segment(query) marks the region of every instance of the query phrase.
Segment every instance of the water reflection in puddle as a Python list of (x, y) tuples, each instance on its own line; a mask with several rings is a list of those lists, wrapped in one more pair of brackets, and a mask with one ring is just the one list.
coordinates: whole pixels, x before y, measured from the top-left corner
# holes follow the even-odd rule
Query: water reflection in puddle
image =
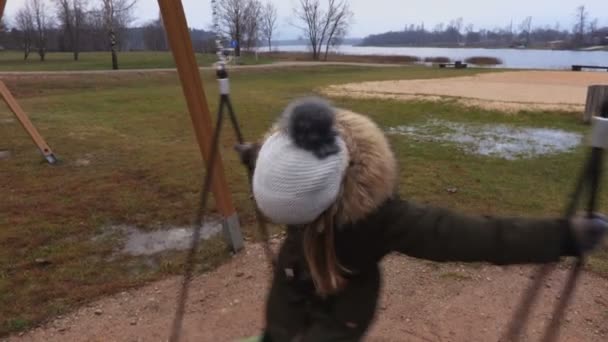
[(535, 128), (523, 128), (499, 124), (495, 125), (484, 125), (464, 124), (434, 119), (420, 125), (402, 126), (388, 128), (388, 134), (402, 135), (409, 136), (425, 141), (436, 141), (456, 144), (468, 153), (479, 155), (496, 157), (511, 160), (529, 158), (545, 155), (571, 151), (581, 143), (582, 134), (557, 129)]
[[(136, 256), (146, 256), (170, 250), (184, 250), (190, 247), (191, 242), (193, 235), (193, 228), (178, 227), (148, 232), (131, 226), (115, 226), (111, 229), (124, 237), (124, 246), (120, 253)], [(221, 223), (217, 222), (207, 222), (202, 226), (200, 240), (207, 240), (220, 233), (222, 229)]]

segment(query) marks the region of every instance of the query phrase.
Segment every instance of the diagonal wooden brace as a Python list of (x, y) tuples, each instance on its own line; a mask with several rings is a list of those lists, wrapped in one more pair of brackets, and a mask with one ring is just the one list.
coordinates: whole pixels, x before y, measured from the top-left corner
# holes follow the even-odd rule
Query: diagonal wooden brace
[[(173, 0), (158, 0), (168, 42), (172, 52), (195, 133), (203, 159), (209, 164), (211, 154), (212, 138), (214, 133), (213, 122), (211, 118), (203, 84), (197, 64), (183, 7), (181, 1)], [(217, 207), (224, 218), (223, 224), (225, 237), (234, 252), (238, 251), (243, 248), (243, 239), (239, 224), (237, 213), (234, 207), (228, 186), (221, 157), (218, 155), (214, 163), (212, 188)]]
[(32, 123), (27, 115), (4, 83), (0, 80), (0, 94), (3, 99), (9, 108), (15, 115), (23, 127), (30, 136), (41, 152), (49, 164), (55, 164), (57, 161), (51, 149)]

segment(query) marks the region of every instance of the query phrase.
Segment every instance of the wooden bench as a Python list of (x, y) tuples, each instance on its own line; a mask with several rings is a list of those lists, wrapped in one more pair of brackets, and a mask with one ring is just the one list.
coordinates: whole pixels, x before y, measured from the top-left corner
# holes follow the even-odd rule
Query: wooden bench
[(608, 66), (601, 66), (583, 65), (572, 65), (572, 71), (582, 71), (582, 69), (606, 69), (607, 72), (608, 70)]
[(439, 67), (442, 68), (452, 67), (456, 69), (460, 69), (467, 68), (468, 65), (465, 63), (460, 62), (462, 61), (457, 61), (454, 63), (439, 63)]

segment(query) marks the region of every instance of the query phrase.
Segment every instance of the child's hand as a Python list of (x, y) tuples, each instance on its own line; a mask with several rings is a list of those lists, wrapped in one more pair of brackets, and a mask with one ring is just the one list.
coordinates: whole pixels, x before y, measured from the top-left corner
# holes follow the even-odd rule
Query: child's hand
[(255, 168), (255, 165), (260, 147), (258, 144), (250, 143), (243, 144), (237, 144), (234, 148), (236, 152), (238, 152), (242, 164), (243, 164), (247, 167), (253, 172)]
[(602, 215), (597, 214), (592, 218), (585, 216), (578, 216), (572, 219), (571, 224), (573, 234), (582, 253), (588, 253), (598, 246), (608, 231), (608, 219)]

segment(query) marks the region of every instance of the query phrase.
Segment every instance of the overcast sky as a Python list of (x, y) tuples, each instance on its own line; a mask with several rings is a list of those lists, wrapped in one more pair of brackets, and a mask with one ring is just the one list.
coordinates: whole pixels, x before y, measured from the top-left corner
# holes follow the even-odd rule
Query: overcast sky
[[(512, 19), (516, 25), (527, 16), (533, 16), (533, 26), (554, 26), (557, 21), (561, 22), (561, 28), (571, 28), (574, 21), (574, 14), (576, 7), (585, 4), (592, 18), (598, 17), (601, 26), (608, 26), (608, 0), (479, 0), (349, 0), (355, 19), (349, 37), (363, 37), (369, 34), (401, 29), (407, 24), (419, 24), (423, 21), (428, 29), (441, 22), (447, 22), (458, 17), (463, 17), (465, 24), (473, 23), (476, 27), (491, 28), (507, 26)], [(199, 28), (208, 28), (211, 22), (211, 0), (182, 0), (187, 16), (189, 26)], [(278, 8), (280, 18), (279, 39), (298, 38), (299, 32), (287, 23), (293, 12), (293, 7), (297, 0), (272, 0)], [(158, 3), (154, 0), (138, 0), (136, 14), (138, 24), (158, 16)], [(12, 18), (17, 9), (22, 6), (25, 0), (8, 0), (6, 11), (7, 17)], [(100, 0), (89, 0), (89, 3), (96, 3)]]

